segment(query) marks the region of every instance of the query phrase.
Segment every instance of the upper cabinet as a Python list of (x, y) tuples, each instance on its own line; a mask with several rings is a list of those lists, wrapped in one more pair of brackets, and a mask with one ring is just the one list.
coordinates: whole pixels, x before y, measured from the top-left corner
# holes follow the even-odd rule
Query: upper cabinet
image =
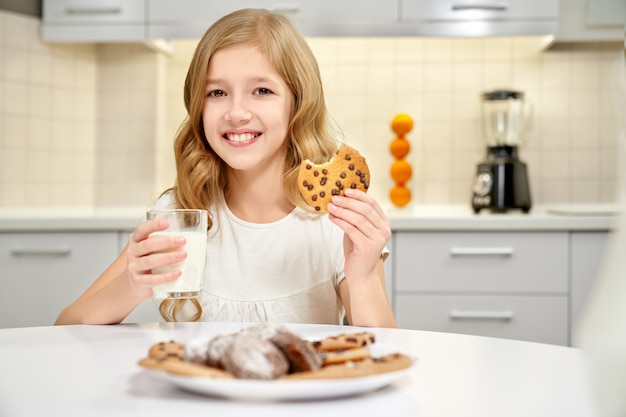
[(156, 39), (199, 38), (213, 22), (229, 12), (246, 7), (258, 7), (281, 11), (290, 16), (305, 36), (440, 36), (463, 37), (533, 35), (553, 34), (558, 41), (605, 40), (624, 39), (625, 0), (339, 0), (127, 0), (43, 0), (43, 39), (47, 41), (92, 42), (129, 41), (147, 41)]
[(263, 8), (282, 12), (292, 17), (294, 21), (305, 36), (368, 36), (376, 33), (382, 34), (384, 30), (390, 30), (398, 18), (396, 1), (380, 0), (339, 1), (335, 0), (299, 0), (291, 1), (269, 0), (246, 1), (236, 0), (227, 1), (219, 0), (148, 0), (147, 15), (147, 38), (200, 38), (210, 25), (220, 17), (235, 10), (248, 7)]
[(539, 35), (556, 33), (558, 24), (559, 10), (558, 0), (510, 0), (506, 1), (498, 0), (399, 0), (400, 22), (406, 34), (430, 36), (457, 36), (461, 37), (480, 36)]
[(101, 42), (126, 41), (140, 41), (145, 39), (145, 16), (146, 0), (43, 0), (43, 14), (42, 37), (45, 41)]
[(557, 41), (624, 41), (626, 13), (626, 1), (622, 0), (561, 0), (560, 11), (559, 28), (556, 37)]

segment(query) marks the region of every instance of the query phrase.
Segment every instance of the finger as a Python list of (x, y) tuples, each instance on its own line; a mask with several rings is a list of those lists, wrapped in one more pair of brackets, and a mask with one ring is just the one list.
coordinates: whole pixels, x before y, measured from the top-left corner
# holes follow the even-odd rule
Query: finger
[(132, 270), (142, 273), (150, 272), (157, 268), (161, 268), (175, 265), (183, 261), (187, 256), (187, 252), (180, 250), (164, 252), (155, 253), (141, 257), (135, 258), (131, 266)]
[(165, 230), (169, 227), (169, 221), (166, 219), (156, 219), (154, 220), (149, 220), (141, 222), (133, 232), (130, 237), (130, 241), (139, 242), (144, 240), (152, 233)]
[(170, 271), (158, 274), (153, 274), (149, 273), (145, 274), (137, 275), (137, 280), (136, 278), (135, 283), (138, 287), (147, 288), (152, 288), (159, 285), (167, 283), (172, 282), (178, 279), (183, 273), (179, 270), (175, 269)]
[(381, 206), (378, 203), (372, 196), (360, 190), (356, 189), (347, 189), (343, 192), (345, 196), (351, 198), (361, 201), (370, 205), (378, 214), (382, 218), (387, 218), (387, 217)]
[(388, 229), (388, 223), (386, 217), (380, 213), (371, 205), (366, 202), (356, 199), (348, 197), (334, 196), (332, 202), (328, 207), (329, 213), (346, 221), (358, 227), (364, 234), (370, 235)]

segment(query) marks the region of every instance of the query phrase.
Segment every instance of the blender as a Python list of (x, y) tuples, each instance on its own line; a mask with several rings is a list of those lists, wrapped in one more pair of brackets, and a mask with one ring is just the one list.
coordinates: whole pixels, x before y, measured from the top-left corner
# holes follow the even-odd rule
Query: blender
[(479, 163), (472, 190), (472, 208), (476, 214), (482, 209), (487, 209), (493, 212), (505, 212), (512, 209), (518, 209), (527, 214), (531, 207), (530, 192), (526, 164), (519, 159), (518, 152), (518, 147), (529, 130), (531, 116), (530, 107), (525, 103), (524, 92), (509, 90), (495, 90), (483, 93), (481, 105), (483, 135), (487, 145), (487, 151), (485, 160)]

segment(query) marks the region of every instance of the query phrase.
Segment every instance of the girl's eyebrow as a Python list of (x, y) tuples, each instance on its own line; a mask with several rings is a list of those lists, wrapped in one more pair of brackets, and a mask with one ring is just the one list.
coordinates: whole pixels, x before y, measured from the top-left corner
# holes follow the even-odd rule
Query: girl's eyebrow
[[(276, 81), (272, 78), (264, 77), (253, 77), (250, 81), (262, 83), (270, 82), (274, 82)], [(212, 78), (207, 78), (206, 82), (207, 86), (209, 84), (214, 84), (225, 83), (225, 80), (218, 78), (210, 79)]]

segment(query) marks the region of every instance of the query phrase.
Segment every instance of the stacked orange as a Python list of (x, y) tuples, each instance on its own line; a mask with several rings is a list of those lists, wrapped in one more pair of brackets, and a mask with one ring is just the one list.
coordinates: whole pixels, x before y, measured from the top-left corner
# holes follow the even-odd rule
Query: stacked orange
[(412, 175), (412, 167), (405, 159), (410, 150), (410, 142), (404, 137), (413, 129), (413, 120), (409, 115), (401, 113), (395, 116), (391, 123), (391, 128), (397, 137), (393, 139), (390, 145), (390, 152), (396, 159), (393, 163), (390, 170), (390, 174), (396, 185), (390, 190), (390, 197), (391, 201), (395, 206), (402, 207), (409, 203), (412, 194), (406, 184)]

